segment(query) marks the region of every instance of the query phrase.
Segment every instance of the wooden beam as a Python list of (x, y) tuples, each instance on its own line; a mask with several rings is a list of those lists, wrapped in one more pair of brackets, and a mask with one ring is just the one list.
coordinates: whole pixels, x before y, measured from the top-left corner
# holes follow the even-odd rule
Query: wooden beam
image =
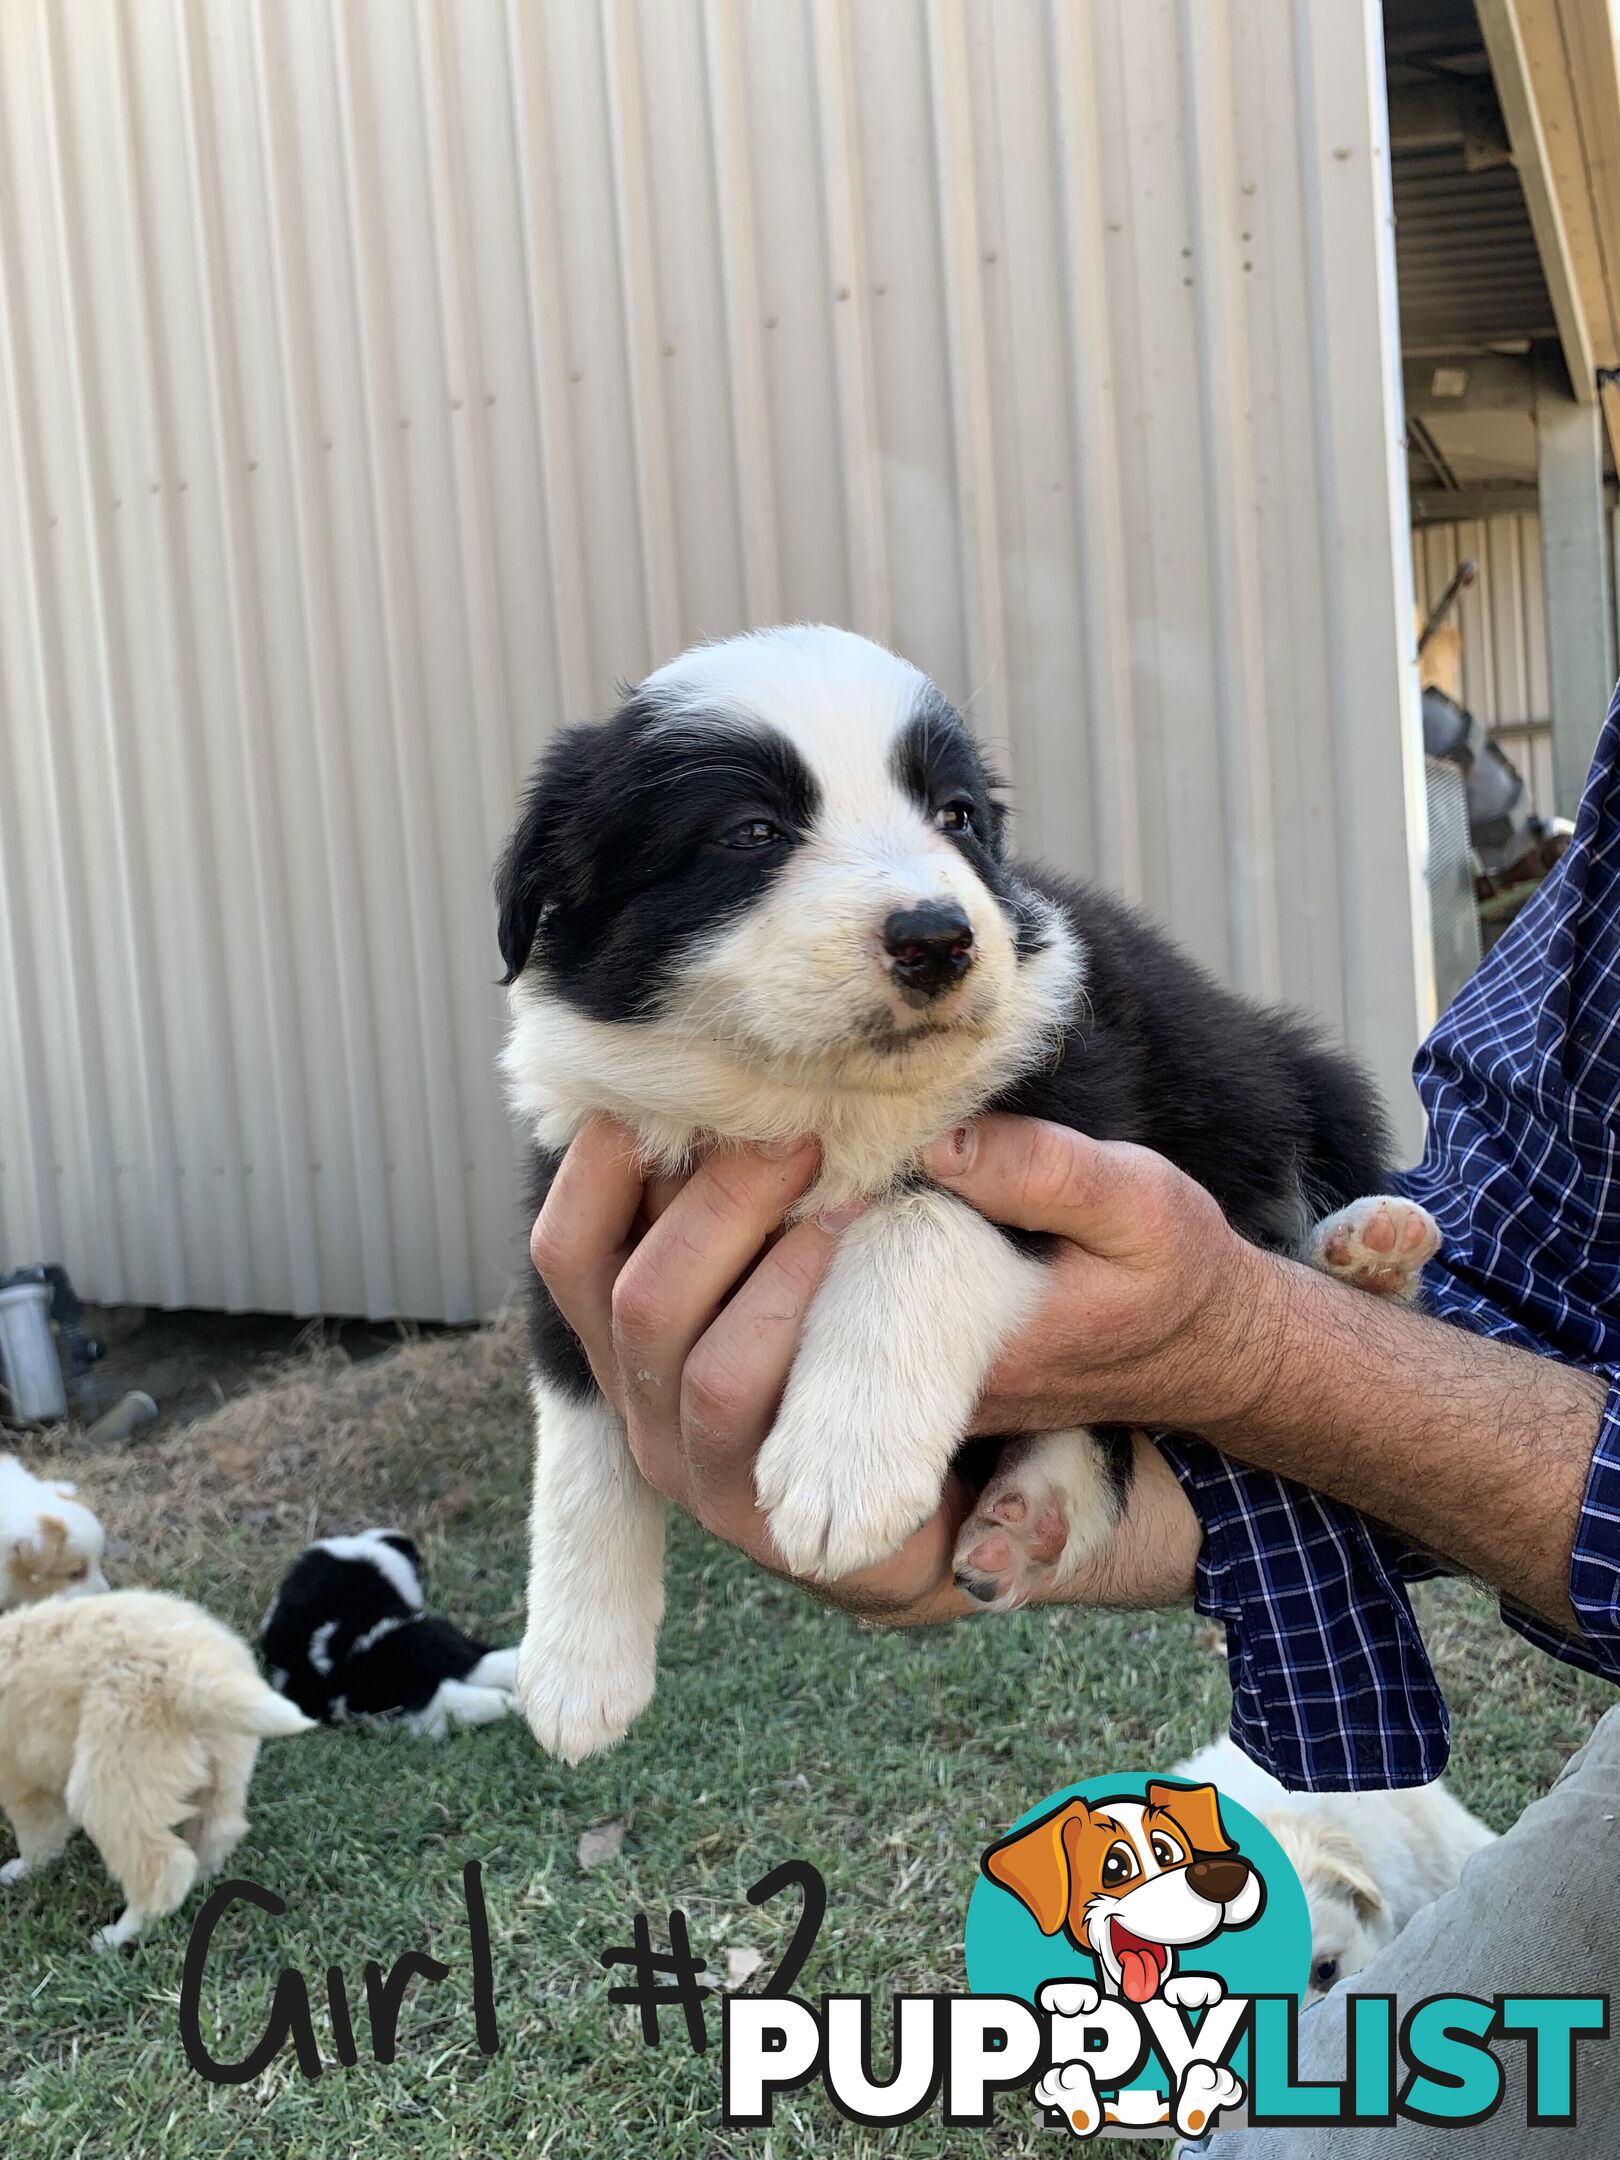
[[(1411, 521), (1414, 527), (1479, 521), (1502, 516), (1539, 515), (1540, 503), (1538, 488), (1532, 483), (1501, 482), (1464, 485), (1452, 491), (1431, 486), (1416, 487), (1410, 495)], [(1620, 500), (1620, 489), (1611, 481), (1604, 485), (1604, 508), (1611, 511)]]
[(1596, 363), (1573, 255), (1521, 24), (1521, 0), (1476, 0), (1478, 19), (1518, 172), (1576, 401), (1596, 407)]

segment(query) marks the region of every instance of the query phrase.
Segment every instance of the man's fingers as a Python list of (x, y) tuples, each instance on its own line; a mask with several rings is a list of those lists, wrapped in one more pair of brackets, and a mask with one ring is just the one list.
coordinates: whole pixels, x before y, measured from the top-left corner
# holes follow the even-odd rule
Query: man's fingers
[(642, 1196), (643, 1182), (633, 1134), (611, 1118), (592, 1117), (566, 1152), (531, 1232), (530, 1257), (560, 1311), (583, 1343), (599, 1381), (614, 1370), (609, 1320), (612, 1285), (622, 1265)]
[(836, 1247), (837, 1236), (809, 1221), (790, 1228), (763, 1258), (693, 1347), (683, 1370), (681, 1406), (689, 1476), (694, 1486), (713, 1488), (745, 1475), (747, 1503), (752, 1506), (752, 1456), (770, 1427), (796, 1351), (803, 1321)]
[(731, 1288), (814, 1177), (818, 1158), (814, 1144), (806, 1143), (783, 1158), (769, 1158), (752, 1149), (719, 1150), (702, 1165), (639, 1242), (617, 1275), (612, 1300), (614, 1338), (627, 1388), (673, 1391), (689, 1350)]
[(1166, 1184), (1180, 1175), (1151, 1152), (1125, 1143), (1100, 1142), (1048, 1121), (993, 1114), (939, 1138), (924, 1155), (925, 1167), (943, 1188), (955, 1193), (992, 1220), (1025, 1229), (1058, 1234), (1101, 1256), (1136, 1249), (1161, 1226), (1169, 1196)]

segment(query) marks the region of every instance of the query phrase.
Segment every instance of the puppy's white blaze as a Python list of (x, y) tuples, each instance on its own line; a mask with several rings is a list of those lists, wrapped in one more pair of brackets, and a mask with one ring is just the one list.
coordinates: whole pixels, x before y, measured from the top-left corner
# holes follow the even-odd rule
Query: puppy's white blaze
[(429, 1703), (420, 1711), (409, 1714), (405, 1721), (408, 1730), (416, 1736), (436, 1740), (444, 1738), (452, 1727), (481, 1725), (496, 1722), (508, 1715), (512, 1706), (510, 1696), (496, 1689), (466, 1681), (447, 1679), (440, 1683)]
[(536, 1420), (527, 1627), (517, 1660), (517, 1694), (535, 1737), (550, 1753), (571, 1762), (615, 1744), (650, 1698), (654, 1682), (657, 1635), (663, 1612), (664, 1501), (644, 1482), (628, 1450), (622, 1423), (602, 1397), (576, 1398), (535, 1378), (530, 1385)]
[(643, 686), (673, 717), (722, 711), (744, 723), (768, 726), (792, 742), (823, 787), (824, 799), (838, 799), (840, 777), (869, 773), (933, 687), (916, 666), (856, 633), (824, 625), (793, 625), (766, 629), (691, 649), (653, 674)]
[(835, 1578), (885, 1557), (936, 1510), (943, 1481), (999, 1347), (1034, 1309), (1045, 1283), (1044, 1270), (965, 1204), (936, 1190), (923, 1188), (878, 1204), (844, 1231), (809, 1313), (776, 1422), (759, 1455), (755, 1488), (783, 1557), (794, 1570)]

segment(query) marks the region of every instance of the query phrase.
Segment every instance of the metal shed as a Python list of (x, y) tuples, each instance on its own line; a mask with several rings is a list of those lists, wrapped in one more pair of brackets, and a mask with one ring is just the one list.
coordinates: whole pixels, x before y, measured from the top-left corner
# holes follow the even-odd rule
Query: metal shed
[(500, 1299), (516, 1255), (509, 1132), (490, 1069), (500, 1018), (486, 879), (520, 773), (547, 731), (690, 639), (781, 616), (849, 621), (912, 654), (1006, 750), (1030, 848), (1134, 894), (1225, 978), (1314, 1008), (1369, 1057), (1415, 1136), (1404, 1072), (1430, 1002), (1381, 18), (1371, 0), (1291, 0), (1264, 8), (1155, 0), (551, 0), (15, 1), (0, 25), (0, 1259), (59, 1256), (97, 1299), (466, 1319)]

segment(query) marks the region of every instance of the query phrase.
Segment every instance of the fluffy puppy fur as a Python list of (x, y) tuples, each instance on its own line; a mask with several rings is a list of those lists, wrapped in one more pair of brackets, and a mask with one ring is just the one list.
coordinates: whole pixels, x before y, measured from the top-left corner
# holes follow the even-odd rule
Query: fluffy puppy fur
[[(995, 1353), (1040, 1300), (1042, 1241), (1000, 1231), (917, 1172), (918, 1150), (961, 1119), (997, 1106), (1155, 1148), (1208, 1187), (1246, 1237), (1304, 1251), (1358, 1279), (1378, 1266), (1402, 1289), (1428, 1249), (1433, 1225), (1403, 1203), (1375, 1201), (1388, 1139), (1368, 1082), (1299, 1020), (1229, 995), (1118, 900), (1009, 859), (1004, 808), (978, 745), (939, 690), (912, 665), (850, 632), (803, 626), (755, 633), (691, 651), (647, 679), (608, 722), (563, 730), (543, 757), (496, 877), (511, 1011), (504, 1070), (534, 1139), (537, 1195), (588, 1115), (606, 1109), (631, 1126), (649, 1168), (680, 1169), (713, 1145), (817, 1137), (822, 1171), (802, 1213), (863, 1196), (868, 1208), (840, 1237), (757, 1469), (757, 1493), (788, 1566), (829, 1580), (881, 1560), (932, 1512)], [(537, 1285), (533, 1389), (538, 1429), (528, 1619), (518, 1684), (533, 1730), (551, 1751), (572, 1760), (619, 1738), (650, 1695), (661, 1606), (663, 1505), (640, 1479), (576, 1341)], [(1115, 1523), (1131, 1460), (1127, 1434), (1073, 1431), (1008, 1445), (957, 1550), (958, 1577), (983, 1601), (1008, 1605), (1079, 1566)], [(1310, 1226), (1333, 1210), (1332, 1248)]]
[(1496, 1835), (1460, 1804), (1440, 1780), (1423, 1787), (1384, 1792), (1310, 1794), (1289, 1792), (1226, 1737), (1222, 1737), (1176, 1768), (1176, 1776), (1213, 1784), (1260, 1818), (1284, 1850), (1305, 1890), (1312, 1926), (1312, 1961), (1307, 2000), (1314, 2000), (1366, 1966), (1424, 1905), (1455, 1886), (1467, 1858)]
[(96, 1516), (74, 1497), (73, 1484), (41, 1481), (12, 1455), (0, 1455), (0, 1612), (55, 1595), (76, 1596), (105, 1591), (108, 1587), (101, 1565), (105, 1534)]
[(120, 1918), (91, 1937), (95, 1948), (118, 1948), (182, 1902), (196, 1878), (217, 1872), (245, 1831), (244, 1802), (261, 1739), (308, 1730), (311, 1721), (266, 1686), (245, 1643), (194, 1604), (154, 1591), (120, 1591), (81, 1601), (50, 1600), (0, 1617), (0, 1805), (16, 1835), (19, 1855), (0, 1869), (0, 1884), (12, 1885), (55, 1861), (77, 1827), (89, 1836), (127, 1901)]
[(452, 1726), (492, 1723), (514, 1709), (517, 1652), (493, 1649), (424, 1610), (421, 1554), (404, 1533), (375, 1527), (360, 1534), (319, 1539), (302, 1551), (284, 1579), (261, 1627), (261, 1647), (272, 1685), (312, 1718), (334, 1723), (360, 1717), (397, 1717), (428, 1738), (441, 1738)]

